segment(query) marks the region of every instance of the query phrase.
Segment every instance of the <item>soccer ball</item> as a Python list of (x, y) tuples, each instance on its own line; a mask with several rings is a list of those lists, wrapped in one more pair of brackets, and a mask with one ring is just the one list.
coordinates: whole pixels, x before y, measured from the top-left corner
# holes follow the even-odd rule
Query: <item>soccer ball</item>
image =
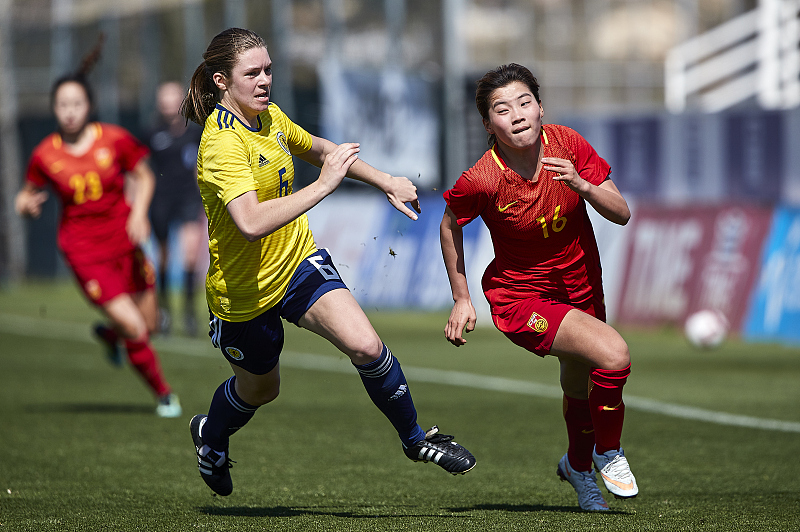
[(689, 316), (685, 323), (685, 334), (690, 343), (699, 348), (714, 348), (720, 345), (725, 339), (727, 335), (729, 325), (727, 319), (719, 312), (712, 310), (701, 310)]

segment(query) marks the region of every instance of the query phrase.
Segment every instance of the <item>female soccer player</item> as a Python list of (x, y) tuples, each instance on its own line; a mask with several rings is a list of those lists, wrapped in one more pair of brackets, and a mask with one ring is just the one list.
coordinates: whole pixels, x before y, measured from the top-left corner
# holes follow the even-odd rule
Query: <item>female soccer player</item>
[(482, 287), (490, 305), (493, 322), (512, 342), (542, 357), (551, 354), (559, 359), (569, 446), (556, 471), (576, 489), (581, 509), (602, 511), (609, 509), (596, 483), (592, 462), (601, 475), (608, 491), (620, 498), (635, 497), (639, 491), (620, 444), (624, 410), (622, 388), (631, 369), (627, 343), (605, 321), (599, 254), (585, 205), (585, 201), (611, 222), (625, 225), (631, 216), (626, 201), (609, 178), (610, 167), (578, 133), (563, 126), (542, 124), (543, 113), (537, 81), (527, 68), (512, 63), (488, 72), (477, 84), (476, 103), (489, 137), (490, 150), (443, 195), (447, 204), (440, 229), (442, 251), (455, 302), (445, 329), (445, 337), (457, 347), (467, 343), (461, 335), (474, 329), (476, 318), (465, 275), (462, 227), (480, 215), (491, 233), (495, 254), (482, 279)]
[[(111, 362), (122, 365), (118, 341), (123, 341), (131, 364), (158, 398), (156, 414), (161, 417), (178, 417), (182, 413), (179, 401), (163, 377), (158, 358), (149, 341), (149, 336), (156, 326), (157, 307), (154, 289), (154, 271), (139, 246), (148, 238), (150, 230), (147, 213), (153, 190), (154, 178), (146, 162), (148, 149), (121, 127), (90, 121), (93, 99), (86, 75), (94, 61), (90, 57), (77, 74), (65, 76), (55, 82), (51, 94), (52, 106), (59, 129), (48, 136), (35, 148), (28, 166), (25, 185), (15, 199), (16, 212), (37, 218), (48, 195), (44, 188), (49, 184), (58, 195), (63, 206), (58, 236), (59, 246), (79, 285), (89, 301), (100, 309), (112, 326), (96, 325), (95, 332), (106, 345)], [(126, 174), (133, 184), (131, 205), (126, 200), (124, 186)]]
[[(451, 473), (467, 473), (476, 463), (470, 452), (433, 428), (425, 433), (416, 422), (417, 415), (401, 366), (378, 336), (358, 304), (344, 285), (327, 251), (316, 248), (305, 213), (337, 188), (346, 175), (382, 189), (393, 206), (414, 220), (418, 217), (404, 204), (409, 201), (419, 213), (416, 189), (408, 179), (383, 173), (358, 159), (359, 144), (339, 144), (311, 135), (292, 122), (271, 100), (272, 64), (263, 38), (248, 30), (231, 28), (214, 37), (193, 77), (183, 107), (183, 116), (204, 126), (198, 158), (198, 179), (209, 224), (210, 265), (206, 282), (212, 341), (230, 363), (235, 375), (220, 385), (213, 397), (208, 415), (195, 415), (190, 424), (201, 477), (220, 496), (232, 493), (228, 438), (251, 419), (258, 407), (275, 399), (279, 392), (279, 358), (284, 338), (281, 318), (324, 337), (351, 359), (372, 401), (396, 428), (406, 455), (414, 461), (432, 461)], [(294, 192), (292, 156), (322, 167), (318, 180), (301, 190)]]

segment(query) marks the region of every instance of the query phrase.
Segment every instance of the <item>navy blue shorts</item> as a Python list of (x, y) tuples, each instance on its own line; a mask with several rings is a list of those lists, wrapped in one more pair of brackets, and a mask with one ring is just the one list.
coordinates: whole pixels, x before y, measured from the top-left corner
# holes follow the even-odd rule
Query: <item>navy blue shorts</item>
[(300, 318), (326, 292), (339, 288), (347, 288), (341, 279), (328, 252), (322, 249), (313, 253), (298, 265), (291, 279), (284, 297), (280, 302), (253, 319), (243, 322), (227, 322), (210, 313), (210, 328), (209, 335), (215, 348), (219, 348), (229, 362), (257, 375), (266, 374), (277, 365), (284, 341), (284, 333), (281, 318), (297, 325)]

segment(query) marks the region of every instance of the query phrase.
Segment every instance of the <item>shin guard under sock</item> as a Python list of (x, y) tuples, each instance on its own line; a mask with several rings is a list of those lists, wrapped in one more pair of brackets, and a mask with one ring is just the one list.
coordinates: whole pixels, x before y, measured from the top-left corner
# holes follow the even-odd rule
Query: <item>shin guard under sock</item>
[(170, 389), (163, 376), (159, 361), (155, 353), (147, 340), (143, 341), (137, 341), (126, 339), (125, 344), (129, 361), (134, 368), (143, 378), (148, 385), (158, 397), (162, 397), (170, 393)]
[(626, 368), (619, 370), (606, 370), (594, 368), (591, 373), (589, 387), (589, 400), (593, 424), (595, 431), (595, 437), (596, 453), (601, 454), (610, 450), (620, 448), (620, 440), (623, 424), (625, 407), (622, 395), (623, 387), (630, 373), (630, 364)]
[(235, 388), (236, 377), (234, 376), (223, 382), (217, 389), (210, 404), (207, 420), (203, 427), (201, 435), (204, 443), (216, 451), (224, 451), (228, 449), (229, 437), (250, 421), (258, 407), (244, 402), (238, 395)]
[(592, 467), (592, 454), (595, 444), (595, 437), (590, 408), (588, 400), (569, 397), (564, 394), (563, 399), (563, 413), (566, 424), (568, 436), (568, 459), (572, 468), (578, 471), (589, 471)]
[(361, 377), (364, 386), (372, 401), (389, 420), (396, 429), (401, 440), (408, 448), (426, 437), (425, 433), (417, 423), (417, 415), (406, 380), (399, 363), (384, 343), (379, 359), (363, 365), (354, 365)]

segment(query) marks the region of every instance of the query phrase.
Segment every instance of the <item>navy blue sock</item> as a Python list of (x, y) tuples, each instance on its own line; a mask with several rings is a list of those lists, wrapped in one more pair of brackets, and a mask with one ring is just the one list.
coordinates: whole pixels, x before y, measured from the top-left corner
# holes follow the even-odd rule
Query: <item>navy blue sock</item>
[(365, 388), (372, 401), (389, 420), (395, 428), (404, 445), (410, 446), (425, 438), (425, 433), (417, 423), (417, 415), (405, 377), (398, 361), (384, 343), (380, 358), (374, 361), (363, 365), (354, 365), (360, 375)]
[(236, 378), (233, 376), (219, 386), (215, 393), (210, 406), (206, 422), (203, 426), (201, 436), (205, 444), (217, 451), (223, 451), (227, 450), (230, 436), (246, 424), (253, 416), (258, 407), (250, 405), (243, 401), (236, 392), (235, 387)]

